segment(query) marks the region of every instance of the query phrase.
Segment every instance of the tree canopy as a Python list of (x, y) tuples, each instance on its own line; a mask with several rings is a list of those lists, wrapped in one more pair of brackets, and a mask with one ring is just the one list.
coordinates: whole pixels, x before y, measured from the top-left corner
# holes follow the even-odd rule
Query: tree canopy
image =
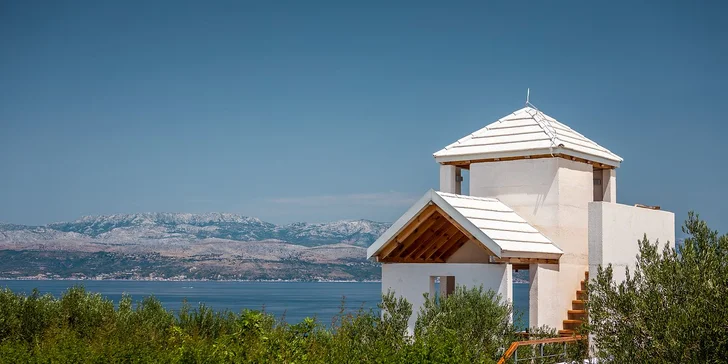
[(613, 279), (613, 266), (600, 267), (597, 275), (589, 284), (589, 301), (588, 306), (590, 322), (585, 328), (592, 336), (597, 355), (603, 360), (618, 363), (725, 363), (728, 357), (728, 237), (710, 229), (695, 213), (691, 212), (682, 230), (688, 235), (683, 245), (672, 249), (668, 246), (659, 251), (657, 242), (652, 243), (645, 237), (639, 243), (639, 254), (634, 272), (627, 270), (626, 281), (615, 283)]

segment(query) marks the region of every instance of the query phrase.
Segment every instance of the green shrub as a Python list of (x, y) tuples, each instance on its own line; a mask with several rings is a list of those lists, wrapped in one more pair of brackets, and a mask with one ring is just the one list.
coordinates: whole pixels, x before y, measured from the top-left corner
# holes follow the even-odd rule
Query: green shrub
[(439, 342), (451, 338), (453, 342), (448, 345), (453, 355), (464, 356), (471, 362), (499, 358), (511, 342), (517, 340), (516, 331), (512, 323), (512, 306), (491, 290), (485, 291), (482, 287), (467, 289), (458, 285), (452, 294), (435, 300), (425, 295), (426, 301), (419, 313), (415, 328), (415, 337), (435, 348), (439, 348)]
[(423, 308), (417, 324), (418, 335), (411, 336), (407, 333), (408, 321), (412, 313), (412, 305), (390, 292), (383, 296), (378, 310), (363, 310), (349, 314), (344, 305), (331, 325), (324, 326), (314, 318), (307, 318), (293, 325), (260, 311), (244, 310), (239, 313), (227, 311), (217, 312), (204, 305), (193, 308), (184, 303), (177, 315), (165, 309), (155, 297), (148, 297), (134, 305), (130, 296), (123, 296), (116, 309), (113, 303), (98, 294), (86, 292), (82, 287), (72, 287), (59, 298), (34, 292), (26, 297), (7, 290), (0, 291), (0, 363), (28, 362), (33, 363), (65, 362), (88, 363), (332, 363), (470, 362), (488, 363), (494, 360), (512, 338), (513, 328), (509, 321), (512, 308), (491, 291), (458, 289), (451, 295), (437, 302), (430, 302)]
[(666, 247), (659, 253), (657, 243), (651, 244), (646, 237), (639, 243), (639, 254), (635, 271), (627, 273), (627, 279), (619, 284), (613, 282), (613, 267), (600, 268), (596, 277), (588, 286), (590, 300), (588, 306), (591, 324), (586, 327), (593, 334), (598, 354), (604, 362), (675, 363), (725, 363), (728, 350), (728, 235), (719, 236), (718, 232), (710, 230), (705, 222), (691, 212), (682, 230), (689, 235), (683, 246), (676, 249)]

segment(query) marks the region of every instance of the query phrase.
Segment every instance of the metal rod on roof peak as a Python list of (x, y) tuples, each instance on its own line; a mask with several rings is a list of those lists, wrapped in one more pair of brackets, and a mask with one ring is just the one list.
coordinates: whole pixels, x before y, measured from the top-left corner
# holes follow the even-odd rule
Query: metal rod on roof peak
[(530, 101), (530, 88), (527, 88), (526, 107), (527, 106), (528, 106), (530, 102), (529, 99)]

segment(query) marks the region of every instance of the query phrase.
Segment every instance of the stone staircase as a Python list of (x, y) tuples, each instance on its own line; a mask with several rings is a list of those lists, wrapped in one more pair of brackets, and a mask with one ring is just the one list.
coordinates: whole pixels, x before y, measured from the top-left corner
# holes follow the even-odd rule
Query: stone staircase
[(585, 279), (581, 281), (581, 285), (580, 289), (576, 291), (576, 299), (572, 301), (572, 309), (568, 311), (568, 318), (563, 321), (563, 330), (559, 330), (558, 333), (561, 337), (570, 337), (576, 335), (578, 329), (587, 319), (587, 313), (585, 305), (588, 298), (588, 294), (586, 290), (586, 283), (589, 278), (588, 270), (585, 274)]

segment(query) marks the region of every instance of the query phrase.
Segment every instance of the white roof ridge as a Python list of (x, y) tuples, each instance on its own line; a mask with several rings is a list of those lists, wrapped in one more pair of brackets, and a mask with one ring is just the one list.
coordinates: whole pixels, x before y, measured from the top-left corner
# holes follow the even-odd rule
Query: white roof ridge
[[(548, 117), (535, 106), (529, 103), (525, 109), (524, 107), (526, 113), (530, 115), (533, 120), (539, 125), (547, 136), (551, 139), (552, 147), (559, 147), (562, 143), (558, 137), (556, 132)], [(536, 110), (532, 115), (530, 110)], [(540, 116), (541, 120), (537, 119), (536, 116)]]
[(433, 191), (436, 193), (442, 196), (450, 197), (467, 199), (479, 201), (497, 202), (501, 202), (502, 203), (499, 199), (492, 197), (481, 197), (468, 195), (464, 195), (458, 194), (439, 191)]

